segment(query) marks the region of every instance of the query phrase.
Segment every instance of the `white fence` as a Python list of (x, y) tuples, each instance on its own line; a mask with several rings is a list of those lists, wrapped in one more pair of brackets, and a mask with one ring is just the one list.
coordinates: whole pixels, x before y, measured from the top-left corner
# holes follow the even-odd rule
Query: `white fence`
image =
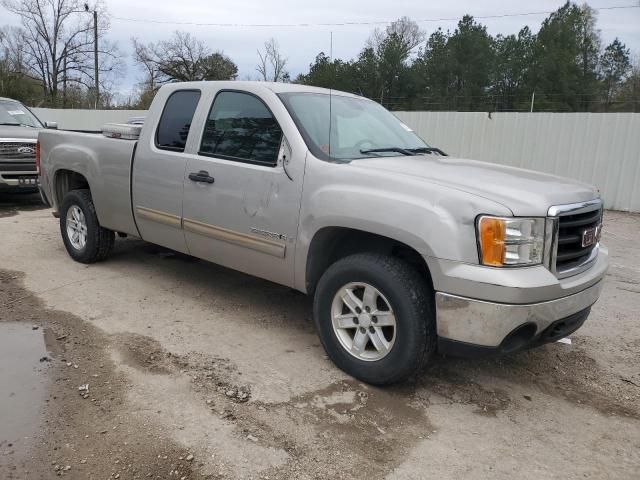
[[(431, 112), (394, 112), (401, 119), (429, 143), (442, 149), (450, 155), (527, 168), (574, 178), (600, 187), (607, 208), (636, 212), (640, 212), (640, 113), (601, 114), (597, 113), (503, 113)], [(57, 121), (61, 129), (84, 130), (99, 130), (106, 122), (124, 122), (129, 118), (147, 115), (145, 111), (125, 110), (98, 111), (83, 110), (33, 109), (42, 120)]]
[(412, 128), (429, 143), (442, 149), (450, 155), (521, 167), (573, 178), (595, 185), (600, 189), (607, 208), (627, 211), (640, 212), (640, 113), (509, 113), (421, 112), (395, 112), (400, 119)]
[(57, 122), (60, 129), (70, 130), (91, 131), (100, 131), (102, 126), (106, 123), (114, 122), (119, 123), (125, 123), (130, 117), (138, 117), (146, 115), (146, 111), (136, 110), (99, 110), (77, 109), (30, 108), (41, 121), (50, 121)]

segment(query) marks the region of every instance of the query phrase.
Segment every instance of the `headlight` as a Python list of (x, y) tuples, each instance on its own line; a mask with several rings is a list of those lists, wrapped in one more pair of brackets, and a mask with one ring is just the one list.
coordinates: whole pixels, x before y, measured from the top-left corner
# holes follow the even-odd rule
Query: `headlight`
[(485, 265), (492, 266), (516, 266), (541, 264), (543, 260), (545, 229), (545, 218), (505, 218), (486, 216), (480, 216), (477, 223), (477, 228), (480, 262)]

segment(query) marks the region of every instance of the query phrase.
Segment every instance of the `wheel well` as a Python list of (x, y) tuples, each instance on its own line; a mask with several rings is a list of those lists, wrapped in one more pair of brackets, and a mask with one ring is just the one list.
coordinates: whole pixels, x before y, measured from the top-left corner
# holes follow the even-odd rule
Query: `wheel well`
[(318, 231), (312, 240), (307, 257), (306, 278), (306, 285), (307, 293), (312, 295), (321, 276), (328, 267), (340, 259), (357, 253), (368, 252), (380, 253), (400, 258), (418, 270), (432, 286), (431, 276), (427, 265), (422, 255), (413, 248), (403, 243), (387, 237), (359, 230), (340, 227), (328, 227)]
[(90, 189), (88, 181), (82, 174), (69, 170), (59, 170), (56, 174), (54, 185), (55, 185), (55, 190), (56, 202), (58, 206), (62, 203), (64, 197), (69, 191), (79, 189)]

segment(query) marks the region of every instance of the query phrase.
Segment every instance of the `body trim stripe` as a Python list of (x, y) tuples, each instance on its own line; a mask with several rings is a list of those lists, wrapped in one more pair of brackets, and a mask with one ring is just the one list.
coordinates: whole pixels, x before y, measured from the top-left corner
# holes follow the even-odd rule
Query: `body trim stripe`
[(183, 219), (183, 228), (187, 231), (225, 242), (237, 245), (254, 250), (281, 258), (285, 258), (286, 245), (283, 243), (258, 237), (193, 220)]
[(182, 220), (180, 216), (149, 208), (138, 206), (136, 206), (136, 211), (140, 217), (149, 220), (153, 221), (176, 228), (181, 228), (182, 224)]

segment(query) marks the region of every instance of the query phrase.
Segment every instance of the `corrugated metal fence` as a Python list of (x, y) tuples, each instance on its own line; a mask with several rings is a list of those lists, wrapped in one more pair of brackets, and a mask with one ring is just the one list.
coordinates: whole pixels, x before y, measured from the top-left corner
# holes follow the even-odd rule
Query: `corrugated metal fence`
[[(640, 212), (640, 113), (498, 113), (436, 112), (393, 112), (429, 143), (442, 149), (451, 155), (532, 169), (577, 179), (599, 186), (608, 208), (629, 211)], [(103, 111), (79, 110), (33, 109), (42, 120), (58, 121), (60, 128), (76, 130), (99, 130), (102, 124), (109, 122), (124, 122), (131, 117), (144, 116), (146, 111), (118, 110)]]
[(100, 131), (102, 126), (106, 123), (125, 123), (129, 118), (145, 116), (147, 111), (135, 110), (101, 110), (79, 109), (61, 109), (39, 108), (30, 108), (40, 120), (58, 122), (59, 128), (67, 130), (90, 131)]
[(412, 128), (429, 143), (442, 149), (450, 155), (531, 169), (577, 179), (600, 187), (607, 208), (629, 211), (640, 212), (640, 113), (500, 113), (434, 112), (394, 112), (401, 120)]

